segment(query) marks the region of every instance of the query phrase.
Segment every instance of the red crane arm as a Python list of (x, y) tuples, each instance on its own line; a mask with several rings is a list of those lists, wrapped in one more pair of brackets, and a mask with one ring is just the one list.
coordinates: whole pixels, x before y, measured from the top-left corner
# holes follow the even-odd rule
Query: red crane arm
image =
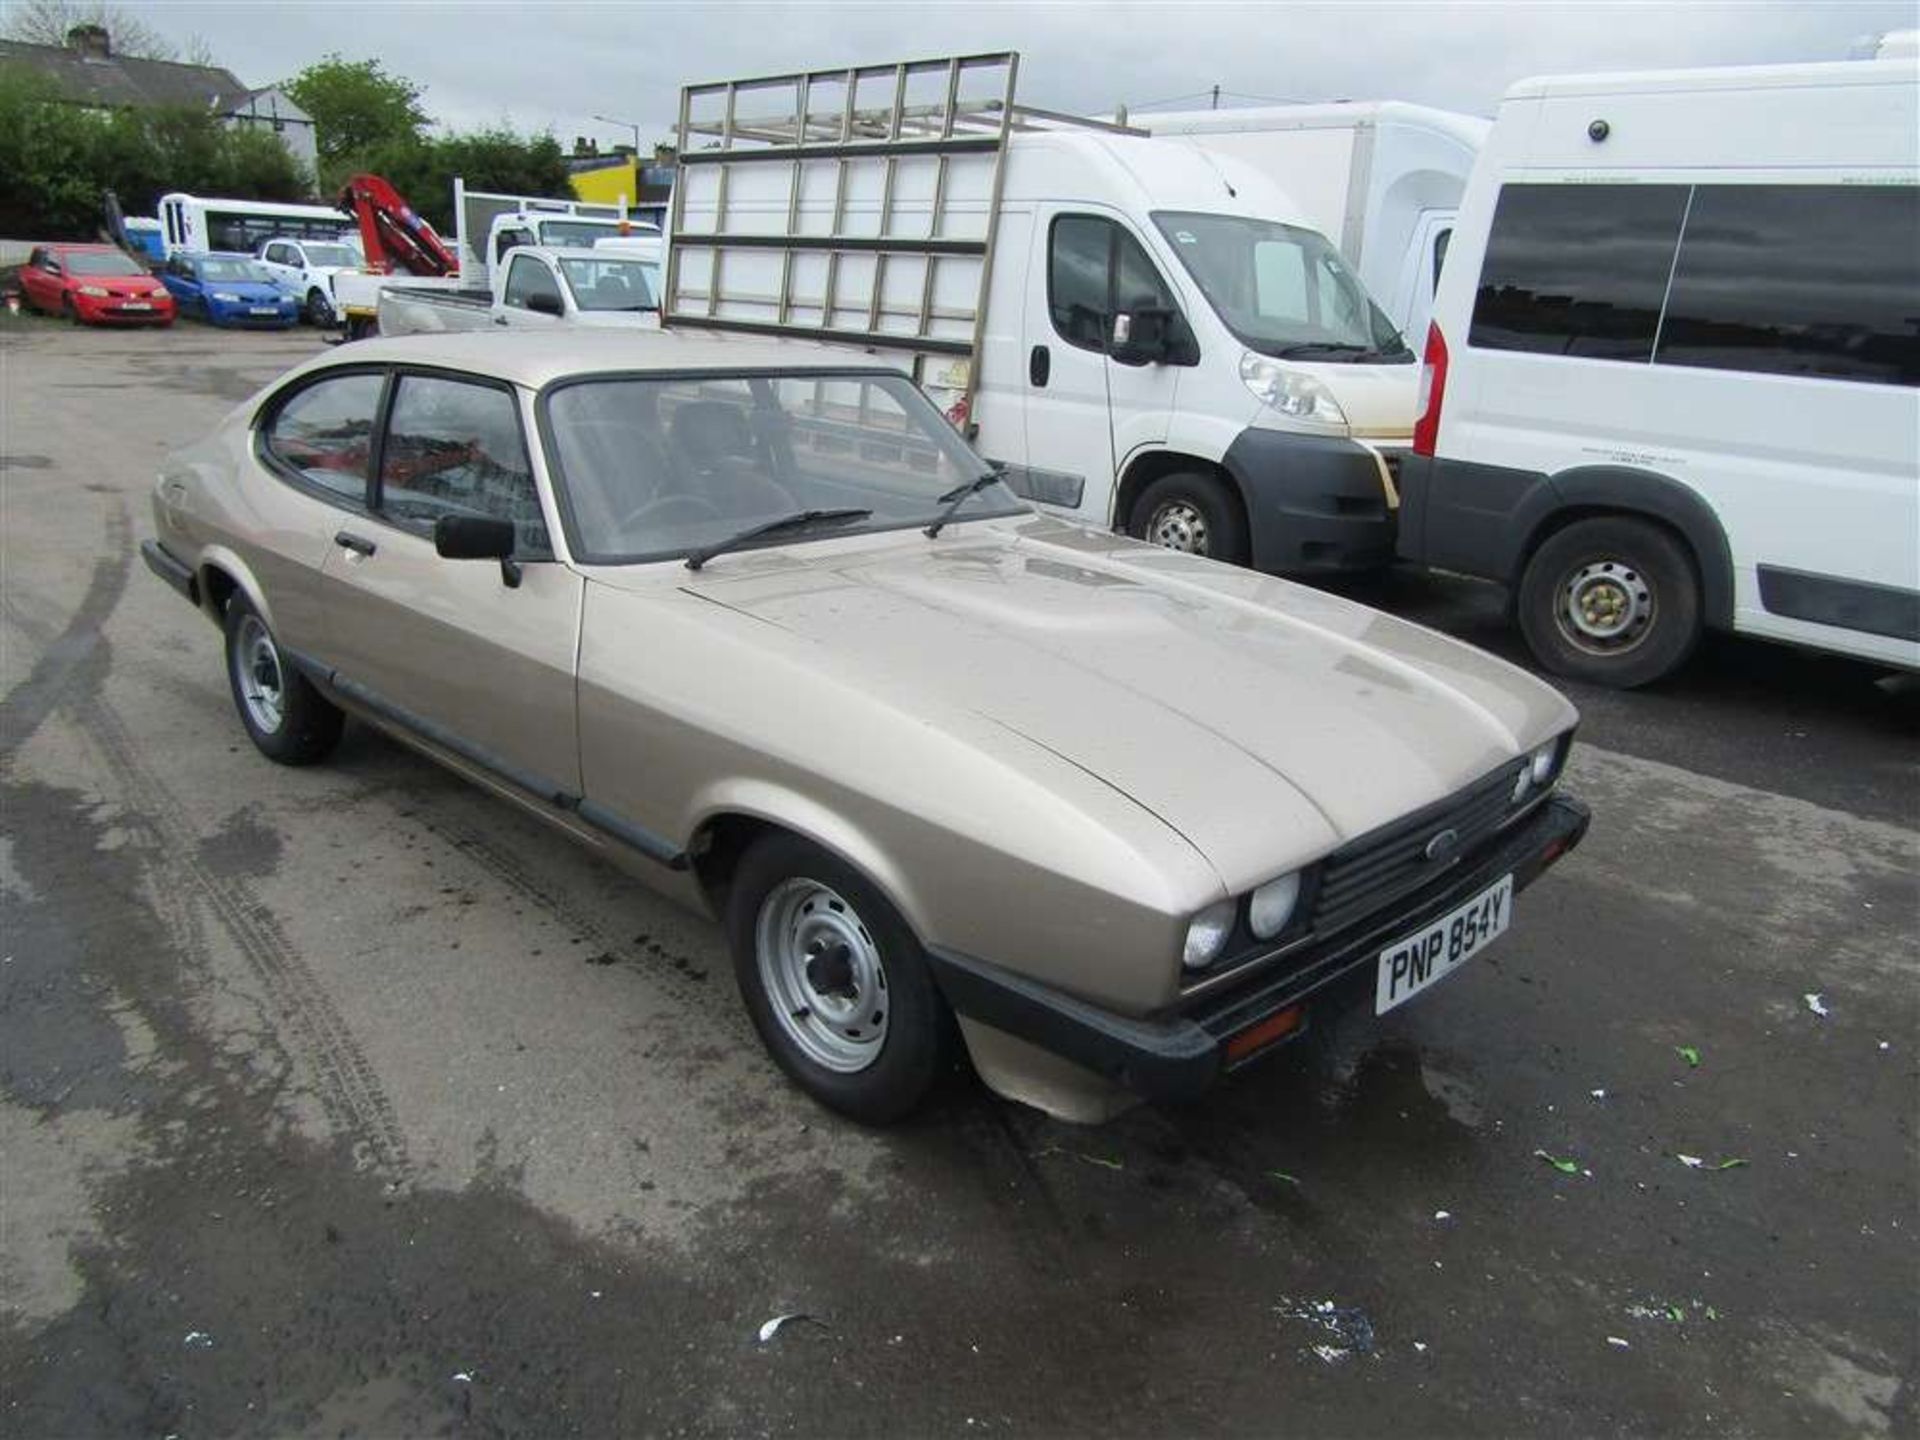
[(338, 198), (338, 207), (356, 218), (370, 271), (381, 274), (404, 273), (420, 276), (442, 276), (458, 272), (459, 260), (448, 248), (431, 225), (414, 211), (390, 183), (378, 175), (362, 174), (351, 177)]

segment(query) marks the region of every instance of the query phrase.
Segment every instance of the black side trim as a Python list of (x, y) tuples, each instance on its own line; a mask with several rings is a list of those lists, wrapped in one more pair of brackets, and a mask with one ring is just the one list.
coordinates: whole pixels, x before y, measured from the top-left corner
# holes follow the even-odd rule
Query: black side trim
[(149, 570), (198, 608), (200, 601), (197, 579), (192, 570), (169, 553), (155, 539), (146, 539), (140, 545), (141, 555)]
[(1758, 585), (1763, 608), (1777, 615), (1908, 641), (1920, 641), (1920, 591), (1761, 564), (1757, 568)]
[(689, 856), (668, 840), (629, 822), (594, 801), (580, 801), (575, 807), (582, 820), (670, 869), (685, 870), (689, 864)]
[(1716, 512), (1693, 489), (1658, 473), (1620, 466), (1584, 465), (1553, 474), (1445, 458), (1409, 454), (1402, 462), (1398, 479), (1401, 496), (1398, 554), (1409, 561), (1514, 585), (1539, 536), (1557, 513), (1574, 508), (1644, 515), (1666, 522), (1685, 538), (1699, 565), (1705, 618), (1709, 625), (1724, 629), (1732, 627), (1734, 586), (1731, 550)]
[(1235, 439), (1221, 462), (1239, 490), (1248, 517), (1253, 567), (1266, 572), (1320, 572), (1379, 567), (1393, 560), (1396, 521), (1388, 506), (1379, 462), (1372, 450), (1351, 440), (1248, 427)]
[(1197, 1024), (1180, 1016), (1165, 1020), (1139, 1020), (1110, 1012), (992, 963), (958, 952), (933, 948), (927, 954), (942, 993), (956, 1012), (1028, 1041), (1149, 1097), (1168, 1099), (1190, 1098), (1206, 1090), (1220, 1071), (1219, 1044)]
[(568, 790), (552, 780), (515, 765), (494, 752), (389, 699), (310, 656), (283, 649), (284, 656), (310, 678), (360, 706), (489, 772), (520, 790), (557, 808), (576, 811), (585, 823), (670, 869), (685, 870), (690, 863), (688, 855), (669, 841)]
[(1084, 495), (1085, 477), (1078, 475), (1021, 465), (1002, 464), (1002, 479), (1014, 493), (1024, 499), (1077, 509)]

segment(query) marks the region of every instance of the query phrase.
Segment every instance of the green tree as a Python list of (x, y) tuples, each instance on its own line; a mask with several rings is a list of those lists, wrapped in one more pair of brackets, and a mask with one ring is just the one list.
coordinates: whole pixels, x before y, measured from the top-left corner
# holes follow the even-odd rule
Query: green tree
[(453, 236), (452, 185), (457, 176), (471, 189), (527, 195), (564, 197), (569, 194), (568, 173), (562, 149), (552, 135), (522, 136), (503, 128), (389, 144), (353, 157), (351, 168), (341, 174), (367, 172), (381, 175), (451, 242)]
[[(25, 43), (62, 47), (70, 30), (79, 25), (97, 25), (107, 31), (114, 54), (170, 61), (183, 58), (177, 46), (129, 10), (98, 0), (77, 4), (70, 0), (8, 0), (0, 26), (0, 36)], [(195, 63), (210, 63), (195, 55), (187, 57)]]
[(381, 147), (420, 141), (430, 120), (420, 104), (421, 89), (406, 79), (387, 74), (378, 60), (345, 61), (336, 53), (308, 67), (281, 87), (314, 121), (323, 182), (331, 186), (344, 177), (341, 162)]

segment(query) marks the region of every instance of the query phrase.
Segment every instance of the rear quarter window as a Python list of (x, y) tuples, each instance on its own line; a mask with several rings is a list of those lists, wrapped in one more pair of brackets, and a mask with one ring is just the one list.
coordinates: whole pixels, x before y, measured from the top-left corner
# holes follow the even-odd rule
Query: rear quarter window
[(383, 373), (356, 372), (314, 381), (280, 402), (262, 426), (261, 441), (265, 453), (283, 472), (340, 499), (360, 506), (366, 502), (372, 446), (385, 383)]

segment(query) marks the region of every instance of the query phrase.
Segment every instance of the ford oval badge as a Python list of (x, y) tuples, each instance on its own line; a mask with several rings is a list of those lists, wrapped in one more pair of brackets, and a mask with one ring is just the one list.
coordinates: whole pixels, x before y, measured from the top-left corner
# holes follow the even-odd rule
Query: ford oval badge
[(1431, 862), (1440, 862), (1450, 859), (1458, 849), (1459, 841), (1458, 832), (1452, 828), (1446, 828), (1436, 833), (1428, 842), (1424, 851), (1425, 858)]

